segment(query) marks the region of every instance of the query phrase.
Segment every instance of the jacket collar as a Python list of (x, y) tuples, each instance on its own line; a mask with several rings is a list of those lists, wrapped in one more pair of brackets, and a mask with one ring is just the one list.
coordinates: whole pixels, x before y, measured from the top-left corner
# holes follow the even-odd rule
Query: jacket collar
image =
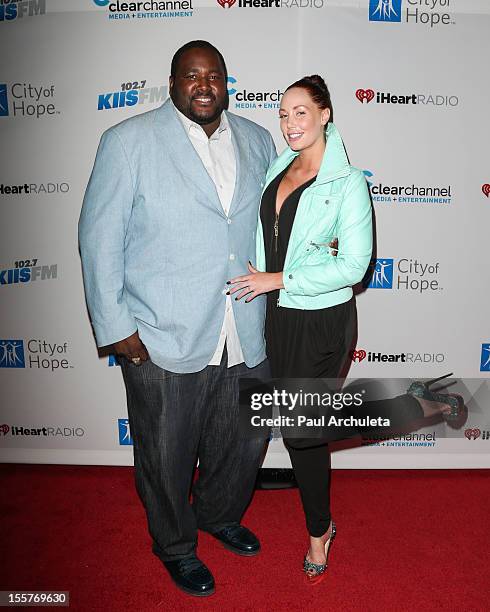
[[(327, 129), (327, 144), (321, 165), (316, 179), (312, 186), (324, 183), (349, 175), (351, 171), (350, 165), (348, 159), (340, 133), (333, 123), (329, 123)], [(275, 161), (271, 167), (268, 178), (268, 183), (284, 169), (299, 153), (295, 152), (289, 146)]]
[[(220, 213), (225, 215), (215, 186), (190, 140), (187, 131), (179, 117), (170, 97), (157, 109), (155, 120), (164, 132), (172, 150), (174, 159), (189, 182), (193, 184), (209, 199), (210, 197)], [(223, 110), (225, 125), (227, 122), (231, 130), (231, 137), (235, 152), (236, 166), (236, 177), (234, 193), (230, 207), (229, 216), (235, 211), (244, 193), (250, 173), (245, 171), (249, 166), (250, 146), (246, 133), (241, 128), (237, 117), (231, 113)]]

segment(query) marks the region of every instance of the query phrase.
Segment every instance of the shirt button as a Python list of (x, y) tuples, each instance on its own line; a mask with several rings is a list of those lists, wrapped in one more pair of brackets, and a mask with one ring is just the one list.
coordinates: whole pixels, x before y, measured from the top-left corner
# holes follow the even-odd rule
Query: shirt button
[(228, 225), (229, 225), (233, 222), (232, 221), (229, 217), (227, 220)]
[(289, 274), (288, 277), (289, 279), (293, 279), (293, 275), (291, 274)]
[(233, 253), (229, 255), (229, 259), (232, 261), (236, 260), (235, 259), (235, 255)]

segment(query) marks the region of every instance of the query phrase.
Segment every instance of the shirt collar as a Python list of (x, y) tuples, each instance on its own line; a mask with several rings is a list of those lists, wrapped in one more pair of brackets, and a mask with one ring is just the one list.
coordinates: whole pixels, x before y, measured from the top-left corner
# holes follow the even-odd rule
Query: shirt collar
[[(202, 127), (187, 117), (173, 105), (173, 102), (171, 102), (172, 106), (174, 107), (175, 111), (187, 133), (190, 136), (193, 131), (198, 133), (203, 134), (207, 137)], [(229, 123), (224, 110), (221, 114), (220, 123), (216, 131), (211, 135), (211, 139), (219, 139), (222, 135), (230, 135)], [(227, 134), (222, 133), (227, 132)]]

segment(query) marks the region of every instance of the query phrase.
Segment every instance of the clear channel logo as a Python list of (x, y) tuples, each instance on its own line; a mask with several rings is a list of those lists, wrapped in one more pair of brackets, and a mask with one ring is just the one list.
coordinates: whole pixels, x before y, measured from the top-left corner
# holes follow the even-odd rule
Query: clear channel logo
[(489, 198), (490, 194), (490, 184), (486, 183), (482, 185), (481, 189), (483, 194), (488, 198)]
[(435, 447), (437, 442), (436, 431), (426, 433), (424, 432), (416, 432), (404, 434), (392, 435), (371, 434), (365, 437), (362, 437), (362, 444), (368, 446), (380, 446), (404, 448), (411, 447)]
[(122, 419), (118, 419), (118, 427), (119, 443), (120, 445), (129, 446), (133, 446), (133, 440), (130, 431), (129, 420), (126, 418)]
[(449, 13), (451, 0), (369, 0), (369, 21), (375, 22), (396, 23), (402, 22), (429, 27), (430, 28), (447, 25), (454, 25), (454, 21), (451, 14)]
[(168, 86), (164, 85), (148, 87), (146, 79), (137, 81), (130, 81), (121, 83), (119, 90), (100, 94), (98, 96), (97, 111), (108, 110), (139, 105), (162, 103), (168, 97)]
[(228, 76), (228, 94), (230, 98), (230, 105), (234, 105), (235, 109), (251, 109), (276, 110), (280, 108), (280, 100), (284, 92), (278, 89), (272, 91), (248, 89), (240, 87), (239, 82), (234, 76)]
[(402, 186), (398, 185), (388, 185), (379, 181), (374, 178), (374, 173), (369, 170), (364, 170), (363, 172), (366, 178), (370, 191), (373, 202), (377, 203), (392, 204), (450, 204), (452, 197), (450, 185), (442, 187), (438, 186), (416, 185), (414, 184)]
[(54, 84), (35, 84), (29, 83), (15, 82), (11, 84), (5, 83), (0, 84), (0, 117), (7, 117), (43, 119), (60, 114), (55, 97), (56, 89)]
[(364, 105), (368, 105), (372, 102), (375, 104), (387, 104), (401, 106), (411, 106), (415, 105), (441, 108), (442, 107), (448, 108), (458, 106), (460, 102), (458, 96), (428, 93), (421, 94), (411, 93), (405, 93), (401, 94), (397, 93), (379, 91), (369, 88), (358, 88), (355, 92), (355, 96), (360, 103)]
[(8, 22), (29, 17), (37, 16), (46, 14), (46, 0), (0, 0), (0, 22), (4, 21)]
[(379, 289), (403, 291), (408, 291), (422, 294), (440, 291), (443, 289), (439, 281), (440, 271), (440, 266), (439, 262), (426, 262), (413, 258), (402, 258), (395, 260), (392, 258), (379, 258), (372, 261), (362, 282), (363, 286), (369, 289)]
[(480, 371), (485, 372), (490, 372), (490, 343), (483, 343), (481, 348)]
[(91, 0), (98, 7), (106, 10), (107, 17), (111, 20), (130, 19), (141, 19), (146, 20), (193, 17), (194, 8), (191, 0), (151, 0), (132, 2), (105, 0)]

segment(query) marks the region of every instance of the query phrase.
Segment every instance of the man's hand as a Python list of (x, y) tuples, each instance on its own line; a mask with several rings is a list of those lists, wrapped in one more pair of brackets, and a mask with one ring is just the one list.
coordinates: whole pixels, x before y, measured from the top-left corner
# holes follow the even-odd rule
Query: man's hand
[(140, 339), (137, 330), (135, 333), (128, 337), (113, 344), (114, 353), (119, 356), (124, 356), (129, 361), (137, 365), (141, 365), (141, 362), (148, 360), (149, 356), (146, 348)]

